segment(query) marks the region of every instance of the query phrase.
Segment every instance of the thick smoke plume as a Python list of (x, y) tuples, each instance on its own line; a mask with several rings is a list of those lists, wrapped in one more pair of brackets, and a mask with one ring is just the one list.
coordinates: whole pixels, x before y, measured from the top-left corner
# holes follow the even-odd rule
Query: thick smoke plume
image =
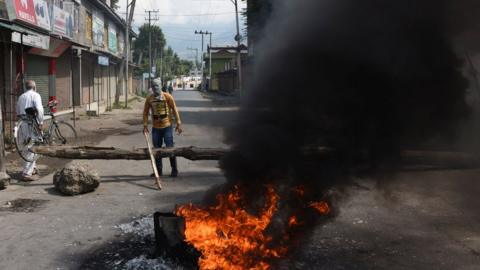
[[(247, 192), (246, 202), (254, 204), (264, 191), (263, 184), (274, 184), (281, 193), (282, 210), (299, 212), (287, 191), (303, 186), (310, 200), (320, 200), (329, 188), (347, 183), (353, 168), (366, 161), (369, 168), (394, 166), (398, 162), (400, 149), (418, 148), (432, 141), (447, 141), (454, 138), (458, 123), (468, 115), (470, 110), (465, 101), (465, 94), (468, 84), (460, 72), (464, 64), (454, 50), (454, 38), (468, 30), (472, 16), (477, 5), (466, 1), (418, 0), (385, 1), (380, 0), (306, 0), (284, 1), (274, 0), (273, 13), (263, 32), (264, 37), (255, 49), (254, 78), (246, 90), (247, 96), (235, 127), (227, 132), (228, 141), (234, 149), (221, 163), (231, 186), (239, 185)], [(305, 154), (305, 148), (327, 145), (335, 150), (335, 158), (321, 160), (314, 156)], [(300, 217), (308, 219), (309, 213), (299, 213)]]
[[(454, 22), (455, 16), (450, 16), (451, 7), (445, 3), (452, 1), (424, 0), (389, 1), (371, 0), (366, 1), (344, 0), (303, 0), (299, 1), (274, 1), (274, 14), (264, 30), (264, 38), (256, 50), (254, 72), (255, 78), (246, 91), (248, 95), (236, 126), (228, 132), (228, 141), (235, 149), (223, 162), (223, 167), (230, 181), (257, 186), (262, 182), (283, 181), (286, 176), (321, 189), (334, 184), (340, 179), (335, 175), (354, 165), (359, 155), (366, 152), (372, 165), (396, 159), (399, 149), (415, 147), (426, 140), (438, 137), (449, 138), (455, 134), (456, 124), (469, 113), (469, 109), (465, 102), (466, 79), (460, 74), (463, 63), (453, 50), (453, 36), (465, 22)], [(332, 147), (339, 153), (334, 168), (304, 155), (302, 148), (319, 145)]]

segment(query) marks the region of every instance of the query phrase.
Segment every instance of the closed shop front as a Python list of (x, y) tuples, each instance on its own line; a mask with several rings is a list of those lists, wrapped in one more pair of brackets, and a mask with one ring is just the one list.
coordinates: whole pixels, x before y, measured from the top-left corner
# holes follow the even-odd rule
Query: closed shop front
[(72, 92), (71, 89), (72, 85), (71, 80), (71, 50), (66, 50), (57, 60), (57, 64), (56, 85), (56, 96), (59, 103), (59, 109), (63, 110), (71, 108), (72, 104), (71, 96)]
[(83, 52), (82, 55), (82, 103), (83, 105), (91, 103), (94, 101), (94, 96), (93, 91), (94, 85), (93, 80), (94, 82), (94, 68), (95, 64), (94, 57), (90, 54), (86, 52)]
[(27, 54), (26, 57), (26, 79), (35, 81), (37, 89), (37, 91), (41, 96), (43, 105), (46, 106), (49, 96), (48, 80), (49, 58), (47, 57), (37, 55)]
[(115, 68), (116, 64), (114, 63), (110, 63), (110, 65), (108, 68), (109, 72), (108, 76), (109, 76), (108, 90), (109, 88), (108, 94), (108, 98), (107, 102), (109, 107), (111, 108), (113, 105), (115, 99), (116, 87), (116, 79)]

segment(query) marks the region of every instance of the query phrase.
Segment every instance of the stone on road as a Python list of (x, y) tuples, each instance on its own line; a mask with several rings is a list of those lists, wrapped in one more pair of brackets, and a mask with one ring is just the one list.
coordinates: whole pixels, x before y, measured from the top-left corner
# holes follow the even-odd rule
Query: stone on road
[(97, 171), (88, 165), (74, 162), (61, 169), (56, 172), (53, 177), (53, 183), (56, 189), (62, 193), (66, 195), (72, 196), (77, 195), (88, 193), (93, 191), (99, 186), (100, 182), (100, 177)]

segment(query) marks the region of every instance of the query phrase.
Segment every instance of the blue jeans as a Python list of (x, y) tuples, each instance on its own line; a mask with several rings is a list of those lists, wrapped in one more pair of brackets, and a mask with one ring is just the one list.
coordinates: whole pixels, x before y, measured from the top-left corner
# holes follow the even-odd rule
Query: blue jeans
[[(174, 147), (173, 132), (173, 128), (174, 127), (170, 126), (169, 127), (163, 128), (152, 128), (152, 142), (154, 147), (157, 148), (162, 148), (164, 142), (167, 148)], [(176, 157), (170, 157), (170, 162), (172, 169), (172, 171), (177, 171), (177, 164)], [(162, 170), (162, 158), (156, 158), (156, 162), (157, 168), (159, 170), (159, 174)]]

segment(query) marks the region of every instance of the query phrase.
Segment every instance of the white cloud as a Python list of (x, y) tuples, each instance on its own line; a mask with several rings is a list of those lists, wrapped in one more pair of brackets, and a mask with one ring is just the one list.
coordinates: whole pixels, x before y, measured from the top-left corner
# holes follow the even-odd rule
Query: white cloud
[[(234, 45), (233, 38), (236, 32), (235, 11), (233, 3), (229, 0), (137, 0), (133, 25), (134, 30), (146, 22), (146, 10), (158, 10), (158, 20), (153, 24), (160, 26), (165, 34), (167, 44), (173, 48), (182, 58), (187, 58), (192, 56), (192, 52), (186, 49), (188, 47), (193, 47), (201, 50), (201, 36), (193, 34), (195, 30), (200, 30), (213, 32), (213, 38), (212, 42), (213, 46), (226, 45)], [(127, 0), (120, 0), (119, 4), (120, 8), (117, 12), (120, 16), (125, 17), (126, 7)], [(246, 6), (245, 2), (239, 0), (239, 12)], [(209, 38), (205, 37), (204, 51)], [(243, 28), (243, 21), (240, 26)]]

